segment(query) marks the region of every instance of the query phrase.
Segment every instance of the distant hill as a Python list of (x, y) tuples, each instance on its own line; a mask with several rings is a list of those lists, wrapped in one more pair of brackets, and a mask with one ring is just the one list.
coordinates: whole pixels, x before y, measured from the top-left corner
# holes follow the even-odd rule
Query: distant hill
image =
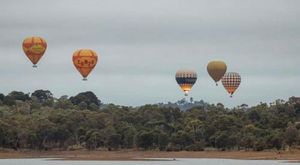
[(191, 98), (190, 97), (188, 101), (186, 98), (181, 99), (174, 103), (170, 102), (166, 103), (158, 103), (157, 105), (161, 107), (167, 107), (178, 108), (182, 111), (185, 111), (194, 107), (202, 107), (207, 108), (209, 105), (210, 104), (202, 100), (198, 101), (194, 101), (192, 97)]

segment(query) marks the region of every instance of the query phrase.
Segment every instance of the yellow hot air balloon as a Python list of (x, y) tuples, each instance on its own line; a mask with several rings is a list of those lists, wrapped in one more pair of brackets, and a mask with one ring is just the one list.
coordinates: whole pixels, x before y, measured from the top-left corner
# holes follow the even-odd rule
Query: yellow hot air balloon
[(217, 82), (221, 80), (221, 79), (224, 75), (226, 73), (227, 67), (225, 63), (226, 62), (220, 61), (214, 60), (216, 61), (213, 61), (209, 62), (207, 66), (207, 70), (209, 74), (215, 82), (217, 86), (218, 85)]
[(37, 65), (36, 65), (41, 58), (44, 54), (46, 50), (47, 46), (47, 44), (45, 40), (43, 38), (39, 37), (29, 37), (25, 38), (22, 45), (23, 47), (24, 52), (26, 55), (30, 60), (33, 64), (33, 67), (37, 67)]
[(241, 82), (241, 77), (238, 73), (234, 72), (229, 72), (225, 74), (222, 79), (222, 83), (224, 87), (230, 95), (231, 98), (233, 94), (239, 86)]
[(88, 49), (81, 49), (74, 52), (73, 57), (73, 63), (76, 68), (80, 73), (83, 77), (83, 80), (87, 80), (87, 77), (89, 74), (93, 69), (96, 65), (98, 60), (98, 57), (95, 51)]
[(195, 71), (189, 70), (178, 70), (176, 73), (176, 74), (175, 78), (181, 89), (184, 91), (186, 97), (187, 95), (188, 97), (188, 94), (192, 87), (195, 83), (197, 79), (197, 73)]

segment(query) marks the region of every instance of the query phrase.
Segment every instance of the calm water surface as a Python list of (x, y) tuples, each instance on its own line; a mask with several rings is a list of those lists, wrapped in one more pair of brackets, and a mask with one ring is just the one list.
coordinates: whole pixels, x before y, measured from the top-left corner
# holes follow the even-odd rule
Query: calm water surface
[(178, 159), (175, 161), (62, 161), (58, 160), (40, 159), (4, 159), (0, 160), (0, 165), (300, 165), (300, 163), (286, 163), (283, 161), (275, 161), (263, 160), (265, 161), (257, 160), (237, 160), (215, 159)]

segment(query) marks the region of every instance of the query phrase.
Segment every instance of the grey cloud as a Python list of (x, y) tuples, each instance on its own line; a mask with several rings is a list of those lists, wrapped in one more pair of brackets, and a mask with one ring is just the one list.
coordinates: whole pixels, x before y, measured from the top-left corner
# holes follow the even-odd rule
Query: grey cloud
[[(3, 92), (8, 92), (15, 89), (29, 92), (36, 89), (43, 88), (50, 89), (57, 96), (65, 94), (72, 95), (85, 90), (94, 90), (104, 102), (113, 102), (128, 105), (136, 105), (165, 101), (174, 101), (181, 98), (182, 94), (174, 80), (174, 74), (178, 68), (192, 68), (198, 72), (199, 79), (191, 94), (195, 99), (202, 99), (212, 102), (225, 102), (229, 107), (243, 103), (255, 104), (261, 101), (269, 101), (273, 99), (295, 95), (300, 92), (297, 83), (300, 77), (298, 69), (300, 32), (299, 11), (300, 2), (293, 0), (248, 0), (244, 1), (234, 0), (226, 1), (212, 0), (169, 0), (155, 1), (133, 0), (126, 1), (118, 0), (87, 1), (59, 0), (46, 1), (30, 0), (22, 1), (9, 0), (1, 1), (0, 30), (0, 55), (2, 59), (0, 63), (1, 84), (3, 84)], [(227, 62), (229, 71), (235, 71), (240, 72), (243, 78), (243, 82), (234, 99), (227, 99), (227, 93), (220, 87), (216, 89), (206, 71), (206, 63), (212, 59), (222, 59)], [(99, 63), (90, 77), (90, 82), (80, 82), (80, 77), (71, 62), (72, 53), (79, 48), (90, 48), (96, 50), (100, 56)], [(48, 41), (48, 50), (39, 64), (38, 70), (32, 70), (31, 65), (22, 52), (21, 44), (23, 39), (29, 35), (41, 35)]]

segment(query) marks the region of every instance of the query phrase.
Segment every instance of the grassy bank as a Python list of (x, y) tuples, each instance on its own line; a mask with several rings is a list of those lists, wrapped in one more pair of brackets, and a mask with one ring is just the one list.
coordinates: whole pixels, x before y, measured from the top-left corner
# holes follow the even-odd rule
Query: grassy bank
[(261, 160), (300, 160), (300, 151), (286, 152), (280, 152), (264, 151), (260, 152), (244, 151), (213, 151), (191, 152), (184, 151), (178, 152), (169, 152), (147, 151), (0, 151), (0, 159), (29, 158), (56, 158), (68, 160), (134, 160), (150, 158), (212, 158), (238, 159)]

